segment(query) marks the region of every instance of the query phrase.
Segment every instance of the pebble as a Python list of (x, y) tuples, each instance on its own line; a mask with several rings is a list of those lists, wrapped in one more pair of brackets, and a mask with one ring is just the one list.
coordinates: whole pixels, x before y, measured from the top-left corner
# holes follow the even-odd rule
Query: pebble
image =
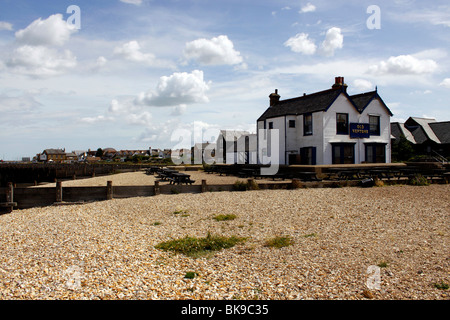
[[(0, 299), (212, 299), (428, 299), (449, 300), (448, 293), (432, 285), (439, 282), (450, 283), (448, 253), (450, 229), (450, 185), (431, 185), (426, 187), (406, 186), (391, 186), (368, 188), (305, 189), (165, 195), (127, 199), (117, 199), (80, 205), (26, 209), (0, 216)], [(197, 259), (158, 250), (153, 247), (160, 242), (187, 236), (204, 237), (208, 232), (220, 235), (246, 237), (247, 241), (234, 247)], [(387, 267), (382, 267), (380, 290), (367, 289), (367, 267), (386, 262)], [(275, 236), (290, 236), (293, 244), (282, 248), (265, 247), (266, 240)], [(236, 220), (217, 221), (212, 218), (218, 214), (236, 214)], [(197, 272), (195, 279), (184, 279), (186, 272)], [(179, 209), (185, 210), (189, 216), (172, 214)]]

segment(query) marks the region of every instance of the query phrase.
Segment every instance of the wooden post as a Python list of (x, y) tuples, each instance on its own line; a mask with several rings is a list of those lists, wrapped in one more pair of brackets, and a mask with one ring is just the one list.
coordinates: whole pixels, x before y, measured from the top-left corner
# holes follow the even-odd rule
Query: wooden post
[(201, 191), (202, 193), (207, 192), (207, 185), (206, 180), (202, 180), (202, 184)]
[(112, 200), (113, 198), (113, 188), (112, 181), (107, 181), (107, 200)]
[(160, 194), (160, 190), (159, 181), (155, 181), (154, 189), (154, 193), (155, 195), (159, 195)]
[(62, 202), (62, 183), (61, 181), (57, 181), (56, 184), (56, 201), (57, 203)]
[(13, 210), (14, 192), (14, 190), (13, 183), (9, 182), (8, 181), (6, 195), (6, 200), (7, 204), (11, 203), (11, 206), (8, 206), (6, 210), (7, 213), (11, 213)]

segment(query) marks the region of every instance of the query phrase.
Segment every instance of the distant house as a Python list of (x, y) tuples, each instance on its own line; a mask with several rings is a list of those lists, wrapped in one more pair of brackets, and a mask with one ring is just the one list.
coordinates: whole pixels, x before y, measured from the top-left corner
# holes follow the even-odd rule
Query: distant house
[(246, 131), (234, 130), (221, 130), (216, 141), (216, 147), (215, 158), (217, 163), (236, 164), (257, 164), (257, 134), (252, 134)]
[(75, 150), (71, 152), (74, 153), (77, 157), (77, 161), (79, 162), (83, 162), (87, 156), (87, 151), (83, 150)]
[(192, 159), (192, 163), (196, 164), (200, 164), (204, 163), (211, 164), (215, 161), (216, 143), (211, 143), (208, 142), (204, 143), (196, 143), (191, 149)]
[(398, 143), (401, 136), (404, 136), (412, 145), (416, 154), (450, 158), (450, 121), (439, 122), (434, 119), (429, 118), (411, 117), (403, 123), (395, 122), (391, 123), (391, 130), (393, 138), (393, 143)]
[(68, 153), (66, 153), (66, 161), (64, 162), (68, 162), (71, 163), (76, 162), (78, 161), (78, 157), (76, 153), (72, 152)]
[(281, 100), (277, 90), (269, 96), (270, 100), (270, 107), (257, 119), (258, 145), (259, 159), (266, 157), (274, 159), (279, 164), (304, 164), (308, 165), (335, 164), (382, 163), (391, 162), (391, 134), (390, 119), (392, 113), (378, 94), (377, 90), (365, 93), (350, 96), (347, 92), (347, 87), (343, 77), (337, 77), (331, 89), (326, 90), (290, 99)]
[(40, 159), (41, 161), (62, 163), (66, 161), (67, 159), (65, 149), (46, 149), (42, 152), (43, 158), (41, 155)]
[(111, 160), (116, 157), (117, 151), (113, 148), (106, 148), (102, 150), (103, 152), (102, 159), (107, 160)]

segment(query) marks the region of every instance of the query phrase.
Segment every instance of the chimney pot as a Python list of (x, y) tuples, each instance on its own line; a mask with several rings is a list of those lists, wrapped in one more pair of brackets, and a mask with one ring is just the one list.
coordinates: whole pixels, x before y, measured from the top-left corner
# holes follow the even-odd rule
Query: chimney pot
[(272, 106), (279, 102), (280, 98), (280, 95), (278, 93), (278, 89), (275, 89), (275, 93), (273, 93), (269, 95), (270, 101), (270, 106)]

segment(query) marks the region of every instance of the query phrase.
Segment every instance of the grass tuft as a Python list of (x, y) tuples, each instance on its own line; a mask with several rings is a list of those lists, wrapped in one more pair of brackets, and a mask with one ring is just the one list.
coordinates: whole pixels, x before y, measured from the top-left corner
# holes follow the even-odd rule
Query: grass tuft
[(237, 216), (234, 214), (222, 214), (218, 215), (212, 218), (215, 219), (217, 221), (227, 221), (236, 219)]
[(277, 236), (266, 241), (266, 242), (265, 246), (268, 247), (280, 248), (289, 246), (293, 244), (293, 243), (290, 237), (288, 236)]
[(223, 249), (231, 248), (237, 244), (246, 240), (245, 238), (235, 237), (236, 236), (228, 237), (218, 236), (214, 236), (209, 233), (206, 237), (202, 238), (191, 237), (187, 236), (184, 238), (172, 240), (160, 243), (154, 247), (158, 249), (166, 251), (171, 251), (183, 254), (187, 256), (194, 257), (200, 256), (216, 251)]

